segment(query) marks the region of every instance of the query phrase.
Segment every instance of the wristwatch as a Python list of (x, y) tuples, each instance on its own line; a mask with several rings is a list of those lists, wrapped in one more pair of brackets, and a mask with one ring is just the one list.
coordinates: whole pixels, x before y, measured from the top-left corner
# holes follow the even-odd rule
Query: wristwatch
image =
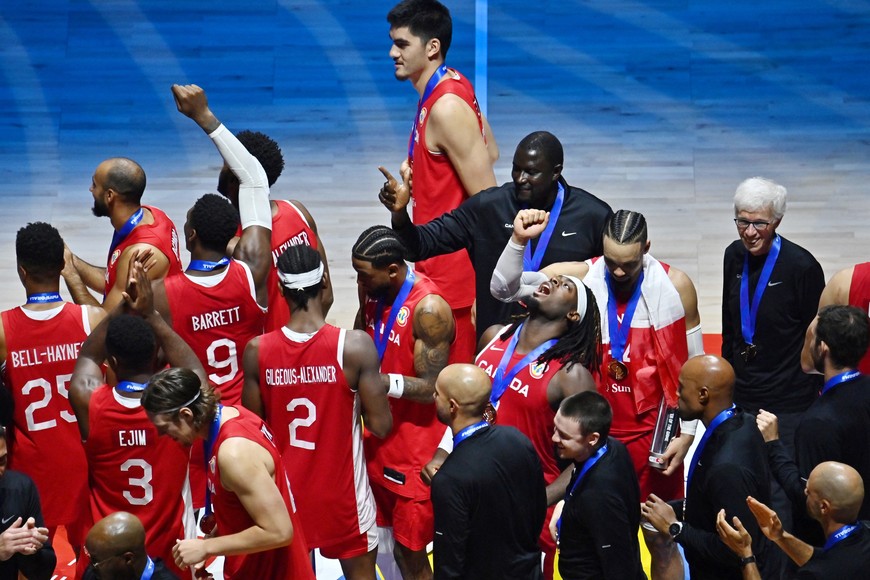
[(740, 558), (740, 563), (741, 567), (745, 567), (747, 565), (752, 563), (756, 563), (756, 558), (753, 554), (749, 556)]
[(683, 529), (683, 522), (675, 522), (669, 526), (669, 533), (672, 539), (675, 541)]

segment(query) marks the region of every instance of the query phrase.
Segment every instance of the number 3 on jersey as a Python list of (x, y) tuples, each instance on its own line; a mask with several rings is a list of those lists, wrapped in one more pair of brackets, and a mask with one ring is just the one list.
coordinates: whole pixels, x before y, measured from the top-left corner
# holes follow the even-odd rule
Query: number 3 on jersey
[[(135, 496), (132, 490), (123, 490), (123, 496), (131, 505), (140, 506), (149, 504), (153, 498), (153, 488), (151, 484), (152, 476), (152, 466), (147, 462), (141, 459), (129, 459), (122, 464), (120, 468), (122, 472), (128, 473), (132, 471), (128, 480), (129, 485), (133, 488), (137, 488)], [(141, 469), (141, 477), (133, 476)]]
[(316, 421), (316, 407), (308, 398), (298, 398), (290, 401), (287, 406), (288, 413), (292, 413), (299, 407), (303, 407), (307, 410), (307, 414), (303, 417), (294, 418), (289, 424), (290, 445), (304, 449), (311, 450), (315, 450), (315, 443), (300, 438), (298, 431), (301, 428), (309, 427)]

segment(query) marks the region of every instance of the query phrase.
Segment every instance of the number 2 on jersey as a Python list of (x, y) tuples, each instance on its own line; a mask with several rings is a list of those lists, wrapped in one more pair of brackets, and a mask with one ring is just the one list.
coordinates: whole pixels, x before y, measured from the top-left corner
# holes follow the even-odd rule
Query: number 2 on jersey
[(290, 445), (304, 449), (311, 450), (315, 450), (315, 443), (299, 438), (298, 433), (298, 429), (312, 426), (316, 419), (316, 407), (308, 398), (298, 398), (290, 401), (287, 406), (287, 411), (291, 413), (299, 407), (304, 407), (307, 411), (307, 416), (294, 418), (289, 424)]

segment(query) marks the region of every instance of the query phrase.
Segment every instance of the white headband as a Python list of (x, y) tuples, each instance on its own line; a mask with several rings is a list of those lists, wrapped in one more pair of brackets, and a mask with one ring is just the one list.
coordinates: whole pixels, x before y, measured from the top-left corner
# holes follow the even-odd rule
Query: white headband
[(282, 272), (279, 268), (277, 271), (278, 276), (284, 288), (295, 290), (299, 290), (313, 286), (317, 284), (322, 280), (324, 269), (322, 261), (316, 270), (295, 274)]
[(579, 323), (582, 323), (587, 309), (587, 294), (585, 288), (585, 286), (581, 280), (576, 277), (568, 275), (562, 275), (567, 279), (571, 281), (575, 284), (577, 295), (577, 311), (579, 315)]

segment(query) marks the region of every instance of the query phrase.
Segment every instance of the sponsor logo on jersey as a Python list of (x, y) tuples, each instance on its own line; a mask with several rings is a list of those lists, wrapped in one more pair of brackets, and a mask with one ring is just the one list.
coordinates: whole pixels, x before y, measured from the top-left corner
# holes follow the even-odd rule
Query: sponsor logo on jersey
[(426, 117), (427, 113), (428, 113), (427, 108), (423, 107), (420, 112), (420, 114), (418, 120), (418, 125), (422, 125)]
[(110, 267), (115, 265), (116, 261), (117, 261), (121, 254), (121, 250), (120, 249), (116, 249), (112, 254), (110, 260)]
[(216, 470), (216, 456), (212, 456), (209, 461), (208, 466), (209, 464), (209, 471), (213, 474), (215, 474)]
[(534, 362), (529, 364), (529, 372), (532, 377), (536, 379), (542, 378), (546, 371), (548, 366), (546, 362), (542, 363), (536, 363)]
[(397, 314), (396, 319), (397, 324), (402, 327), (406, 326), (410, 315), (410, 311), (407, 306), (403, 306)]

